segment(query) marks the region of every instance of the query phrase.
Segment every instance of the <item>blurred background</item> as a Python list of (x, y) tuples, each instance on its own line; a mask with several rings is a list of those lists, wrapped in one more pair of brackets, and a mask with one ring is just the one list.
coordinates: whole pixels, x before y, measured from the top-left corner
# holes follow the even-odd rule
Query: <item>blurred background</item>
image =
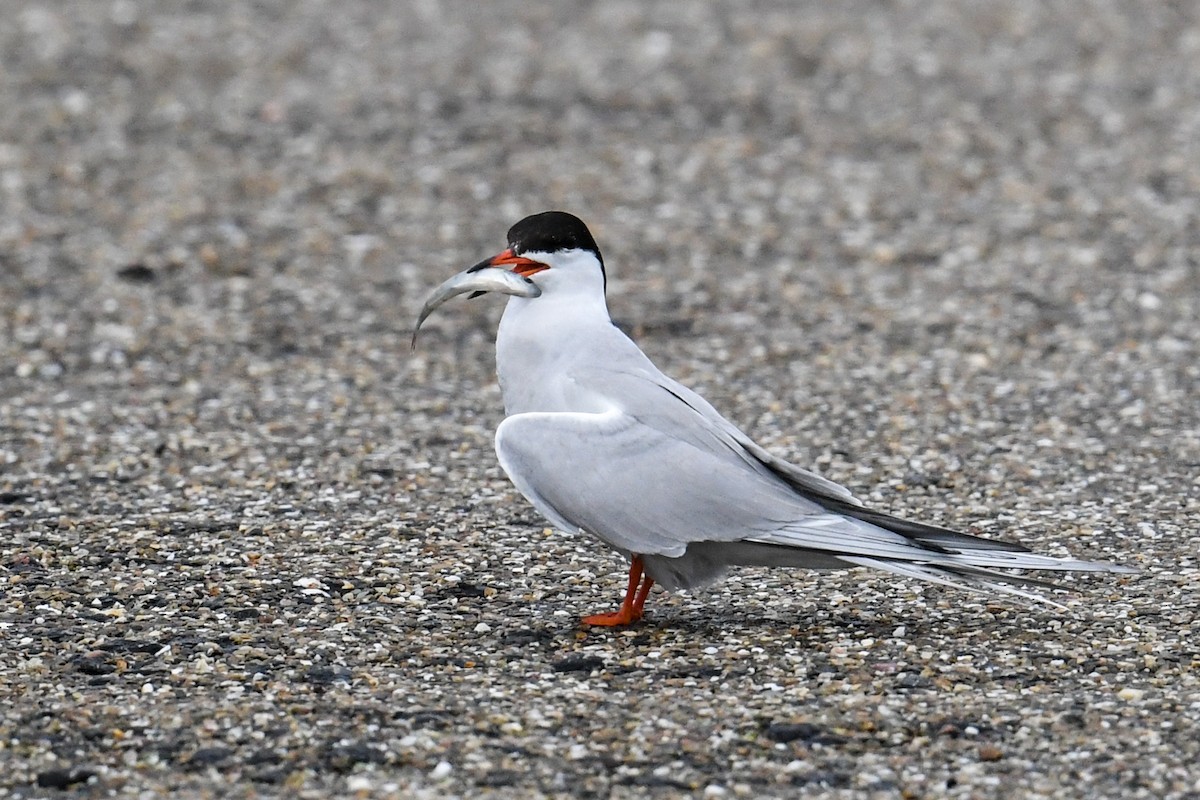
[[(160, 3), (16, 3), (1, 34), (0, 251), (4, 394), (44, 401), (65, 383), (162, 386), (161, 378), (215, 392), (247, 370), (292, 379), (291, 358), (317, 355), (343, 378), (405, 387), (441, 378), (456, 387), (463, 358), (484, 362), (499, 302), (476, 301), (435, 319), (422, 352), (408, 364), (402, 339), (423, 293), (456, 269), (500, 248), (508, 225), (529, 212), (562, 207), (587, 219), (608, 257), (617, 322), (649, 336), (645, 345), (741, 386), (768, 367), (806, 385), (824, 379), (813, 370), (894, 369), (917, 395), (928, 384), (974, 380), (970, 395), (1061, 375), (1067, 358), (1096, 364), (1084, 376), (1110, 411), (1144, 419), (1163, 394), (1194, 388), (1200, 126), (1200, 34), (1187, 4), (752, 3), (663, 6), (632, 3), (342, 3)], [(733, 356), (709, 336), (737, 337)], [(811, 403), (802, 387), (782, 403)]]

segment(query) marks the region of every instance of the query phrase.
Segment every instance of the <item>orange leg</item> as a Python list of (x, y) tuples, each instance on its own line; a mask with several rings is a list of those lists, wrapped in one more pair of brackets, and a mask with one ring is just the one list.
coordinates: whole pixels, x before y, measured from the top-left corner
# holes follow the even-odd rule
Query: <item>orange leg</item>
[(654, 582), (648, 575), (644, 575), (642, 558), (635, 555), (630, 566), (627, 590), (620, 609), (616, 612), (591, 615), (582, 619), (583, 623), (596, 626), (612, 627), (628, 625), (642, 618), (644, 605)]

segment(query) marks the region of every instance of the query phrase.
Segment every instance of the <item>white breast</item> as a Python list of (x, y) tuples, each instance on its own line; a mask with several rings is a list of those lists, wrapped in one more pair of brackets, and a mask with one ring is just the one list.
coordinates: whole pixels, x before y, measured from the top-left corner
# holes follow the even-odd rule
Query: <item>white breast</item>
[(603, 387), (581, 387), (571, 377), (575, 365), (594, 366), (598, 364), (645, 363), (645, 357), (629, 339), (612, 324), (605, 301), (602, 278), (596, 265), (591, 271), (574, 270), (568, 265), (555, 267), (534, 276), (544, 293), (538, 298), (510, 297), (499, 327), (496, 344), (497, 371), (507, 415), (533, 411), (563, 411), (582, 412), (603, 411), (612, 404), (603, 397)]

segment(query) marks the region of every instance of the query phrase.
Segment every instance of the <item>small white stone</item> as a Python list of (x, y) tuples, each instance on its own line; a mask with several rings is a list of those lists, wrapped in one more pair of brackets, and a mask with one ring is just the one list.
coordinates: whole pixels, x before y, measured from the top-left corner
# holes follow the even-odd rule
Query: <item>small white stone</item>
[(347, 778), (347, 789), (351, 792), (355, 793), (362, 792), (369, 792), (373, 785), (371, 780), (365, 776), (359, 775), (354, 775)]
[(89, 96), (81, 90), (77, 89), (71, 89), (64, 94), (61, 101), (64, 109), (67, 113), (73, 116), (78, 116), (83, 114), (90, 108), (91, 104)]
[(441, 780), (447, 778), (451, 773), (453, 769), (452, 765), (446, 761), (440, 761), (430, 773), (430, 778), (434, 780)]
[(476, 633), (487, 633), (492, 630), (490, 626), (486, 623), (481, 622), (475, 626), (474, 631)]
[(728, 790), (723, 786), (716, 784), (710, 784), (703, 789), (703, 796), (706, 798), (720, 798), (728, 796)]

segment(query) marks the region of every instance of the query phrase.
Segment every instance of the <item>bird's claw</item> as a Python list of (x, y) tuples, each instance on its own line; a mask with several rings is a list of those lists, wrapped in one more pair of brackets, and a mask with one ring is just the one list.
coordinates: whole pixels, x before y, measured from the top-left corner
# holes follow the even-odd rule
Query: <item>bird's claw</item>
[(583, 624), (604, 627), (617, 627), (629, 625), (641, 619), (643, 615), (630, 608), (622, 607), (619, 611), (590, 615), (582, 619)]

